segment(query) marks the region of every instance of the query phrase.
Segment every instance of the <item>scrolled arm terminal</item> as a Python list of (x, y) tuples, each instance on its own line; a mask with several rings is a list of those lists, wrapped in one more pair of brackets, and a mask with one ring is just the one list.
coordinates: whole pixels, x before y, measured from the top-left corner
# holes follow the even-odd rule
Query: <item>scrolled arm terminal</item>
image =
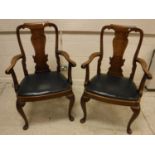
[(146, 63), (145, 60), (144, 60), (141, 58), (137, 58), (136, 61), (137, 62), (140, 64), (143, 70), (143, 71), (145, 74), (147, 78), (148, 79), (152, 79), (152, 75), (151, 74), (147, 68), (148, 68)]
[(90, 55), (88, 60), (81, 65), (81, 69), (82, 67), (83, 69), (87, 67), (92, 61), (94, 58), (100, 56), (102, 54), (100, 52), (97, 52), (93, 53)]
[(10, 66), (7, 68), (5, 72), (6, 74), (10, 74), (12, 69), (13, 69), (16, 64), (18, 60), (22, 58), (22, 55), (20, 54), (18, 55), (17, 55), (12, 58)]
[(71, 60), (67, 52), (63, 51), (58, 51), (58, 54), (64, 56), (65, 59), (70, 63), (73, 68), (74, 66), (75, 68), (76, 64), (73, 60)]

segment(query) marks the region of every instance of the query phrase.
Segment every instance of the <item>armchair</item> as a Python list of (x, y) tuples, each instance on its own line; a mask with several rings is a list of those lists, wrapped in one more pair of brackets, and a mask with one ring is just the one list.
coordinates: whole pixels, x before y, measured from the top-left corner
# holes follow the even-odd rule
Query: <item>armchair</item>
[[(71, 60), (69, 56), (66, 52), (58, 50), (58, 33), (59, 35), (58, 29), (56, 25), (52, 23), (26, 23), (22, 25), (19, 25), (16, 30), (17, 38), (21, 52), (22, 53), (12, 58), (11, 64), (6, 70), (6, 74), (11, 74), (12, 77), (17, 98), (16, 104), (17, 110), (23, 118), (25, 122), (25, 124), (23, 127), (24, 130), (28, 129), (29, 126), (28, 121), (25, 114), (23, 110), (23, 108), (26, 102), (30, 102), (42, 100), (59, 97), (64, 96), (65, 96), (70, 100), (68, 114), (70, 121), (71, 121), (75, 120), (71, 113), (72, 109), (75, 99), (74, 94), (72, 90), (72, 78), (71, 74), (72, 68), (76, 66), (76, 63), (72, 60)], [(34, 62), (36, 63), (35, 68), (35, 73), (31, 74), (29, 74), (27, 69), (25, 52), (22, 44), (20, 35), (21, 29), (25, 29), (25, 28), (29, 29), (31, 33), (31, 41), (34, 48), (35, 54), (35, 56), (33, 56)], [(46, 38), (44, 31), (45, 26), (46, 27), (53, 27), (55, 32), (55, 54), (57, 65), (57, 69), (56, 71), (52, 71), (47, 64), (48, 56), (45, 52), (45, 48)], [(16, 76), (15, 72), (14, 67), (19, 59), (21, 59), (24, 76), (23, 80), (19, 83)], [(63, 56), (68, 62), (68, 78), (61, 74), (60, 67), (60, 56)]]
[[(143, 90), (145, 83), (146, 79), (151, 79), (152, 75), (148, 71), (146, 62), (142, 59), (137, 57), (142, 43), (143, 37), (143, 31), (140, 29), (135, 27), (131, 27), (116, 25), (107, 25), (102, 28), (100, 35), (100, 52), (93, 53), (86, 62), (81, 65), (82, 69), (86, 69), (85, 83), (84, 84), (85, 88), (83, 94), (81, 98), (81, 105), (84, 115), (80, 122), (83, 123), (86, 121), (87, 114), (86, 107), (86, 102), (87, 102), (91, 99), (93, 99), (105, 102), (112, 104), (117, 105), (129, 106), (133, 112), (133, 114), (128, 123), (127, 128), (127, 133), (130, 134), (132, 133), (131, 126), (132, 122), (137, 118), (140, 112), (140, 100), (142, 96)], [(130, 75), (130, 77), (124, 77), (122, 69), (122, 67), (125, 61), (123, 58), (124, 53), (126, 48), (128, 44), (128, 37), (130, 32), (138, 34), (139, 38), (139, 40), (135, 53), (133, 57), (132, 66), (132, 71)], [(110, 67), (107, 73), (101, 73), (101, 64), (103, 57), (103, 39), (104, 33), (106, 29), (114, 31), (113, 48), (113, 55), (110, 59)], [(133, 80), (135, 73), (137, 65), (138, 62), (141, 66), (144, 73), (142, 79), (138, 88), (136, 86)], [(91, 79), (89, 79), (89, 65), (92, 61), (94, 58), (98, 58), (97, 74)]]

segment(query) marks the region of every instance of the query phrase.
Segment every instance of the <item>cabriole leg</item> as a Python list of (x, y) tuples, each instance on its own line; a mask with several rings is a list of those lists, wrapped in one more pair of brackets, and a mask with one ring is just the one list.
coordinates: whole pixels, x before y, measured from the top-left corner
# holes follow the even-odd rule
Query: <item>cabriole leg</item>
[(87, 115), (86, 106), (86, 102), (87, 102), (91, 99), (89, 98), (88, 98), (84, 93), (81, 98), (81, 107), (83, 111), (84, 115), (82, 119), (80, 121), (81, 123), (85, 123)]
[(133, 114), (128, 123), (127, 129), (127, 133), (130, 134), (132, 134), (132, 130), (131, 127), (130, 127), (133, 122), (138, 116), (140, 112), (140, 105), (136, 106), (131, 107), (131, 109), (133, 112)]
[(73, 106), (75, 101), (75, 97), (73, 93), (67, 96), (67, 97), (70, 101), (69, 105), (68, 116), (70, 120), (70, 121), (74, 121), (74, 118), (71, 113), (72, 111)]
[(17, 99), (16, 104), (16, 106), (17, 110), (24, 120), (25, 121), (25, 125), (23, 126), (23, 130), (27, 130), (29, 126), (28, 123), (28, 121), (23, 110), (23, 108), (25, 104), (25, 102), (19, 102)]

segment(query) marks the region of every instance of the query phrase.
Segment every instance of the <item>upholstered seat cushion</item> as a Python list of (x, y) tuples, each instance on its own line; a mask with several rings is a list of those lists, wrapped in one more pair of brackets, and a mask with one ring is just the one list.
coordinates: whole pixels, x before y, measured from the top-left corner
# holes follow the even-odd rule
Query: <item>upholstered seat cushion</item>
[(126, 78), (122, 77), (123, 78), (108, 75), (102, 74), (100, 74), (91, 79), (87, 86), (86, 85), (86, 90), (106, 97), (110, 97), (119, 99), (132, 100), (138, 100), (139, 96), (137, 89), (134, 83), (130, 80)]
[(31, 74), (25, 77), (21, 82), (17, 93), (18, 93), (19, 96), (29, 96), (42, 95), (50, 93), (55, 93), (63, 91), (70, 88), (70, 85), (66, 78), (61, 74), (56, 72), (45, 72), (43, 73)]

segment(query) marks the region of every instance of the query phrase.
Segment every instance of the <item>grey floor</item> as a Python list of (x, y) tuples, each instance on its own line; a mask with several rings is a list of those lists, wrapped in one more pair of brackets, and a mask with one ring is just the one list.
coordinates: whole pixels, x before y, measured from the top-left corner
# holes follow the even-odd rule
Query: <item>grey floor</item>
[[(38, 135), (44, 135), (48, 134), (53, 135), (97, 135), (99, 134), (122, 135), (126, 134), (126, 129), (127, 123), (132, 113), (129, 107), (117, 106), (104, 103), (93, 100), (90, 100), (87, 104), (87, 108), (88, 116), (87, 120), (85, 124), (81, 124), (79, 121), (82, 116), (82, 112), (80, 106), (80, 97), (83, 90), (83, 86), (74, 86), (74, 91), (76, 95), (76, 100), (75, 105), (73, 109), (73, 114), (75, 117), (75, 122), (70, 122), (67, 116), (68, 106), (68, 100), (62, 96), (62, 98), (43, 101), (30, 103), (27, 103), (24, 109), (29, 121), (30, 126), (27, 131), (22, 130), (23, 121), (16, 110), (15, 102), (16, 98), (13, 88), (11, 83), (0, 83), (0, 135), (9, 134), (17, 135), (21, 134)], [(144, 94), (141, 103), (141, 112), (139, 116), (132, 126), (133, 134), (144, 135), (151, 135), (155, 134), (155, 92), (144, 92)]]

